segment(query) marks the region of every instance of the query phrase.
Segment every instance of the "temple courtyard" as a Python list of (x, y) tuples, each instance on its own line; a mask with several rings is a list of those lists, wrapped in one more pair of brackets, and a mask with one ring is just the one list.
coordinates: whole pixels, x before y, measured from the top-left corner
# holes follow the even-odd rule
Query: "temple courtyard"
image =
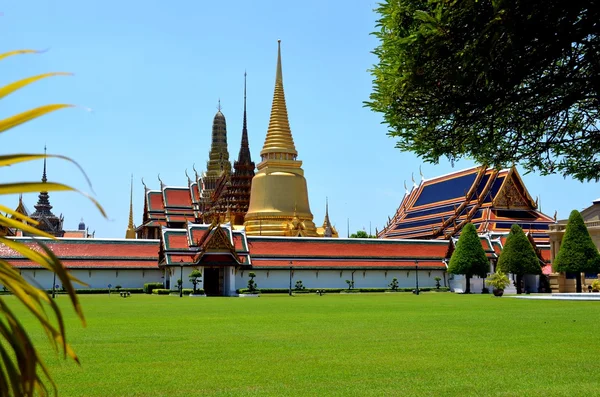
[(263, 295), (258, 299), (204, 298), (146, 295), (134, 295), (125, 299), (115, 295), (80, 295), (88, 325), (84, 329), (74, 316), (64, 294), (56, 297), (67, 319), (68, 337), (83, 363), (80, 367), (55, 355), (36, 324), (11, 296), (7, 298), (31, 331), (58, 384), (61, 396), (156, 396), (237, 395), (494, 395), (511, 396), (534, 395), (595, 395), (600, 387), (600, 363), (595, 348), (600, 342), (600, 313), (597, 302), (543, 301), (497, 298), (487, 295), (467, 295), (427, 292), (418, 296), (408, 293), (301, 295)]

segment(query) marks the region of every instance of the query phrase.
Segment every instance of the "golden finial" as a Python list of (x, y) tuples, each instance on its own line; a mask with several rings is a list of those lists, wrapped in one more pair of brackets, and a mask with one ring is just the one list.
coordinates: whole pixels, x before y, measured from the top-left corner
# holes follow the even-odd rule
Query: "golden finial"
[(276, 74), (275, 88), (274, 92), (271, 112), (267, 134), (261, 154), (263, 161), (268, 159), (269, 153), (288, 154), (294, 159), (297, 155), (289, 123), (284, 91), (282, 69), (280, 40), (278, 40), (278, 52)]
[(130, 199), (129, 220), (128, 227), (126, 233), (126, 239), (134, 239), (135, 237), (135, 228), (133, 220), (133, 174), (131, 175), (130, 190)]

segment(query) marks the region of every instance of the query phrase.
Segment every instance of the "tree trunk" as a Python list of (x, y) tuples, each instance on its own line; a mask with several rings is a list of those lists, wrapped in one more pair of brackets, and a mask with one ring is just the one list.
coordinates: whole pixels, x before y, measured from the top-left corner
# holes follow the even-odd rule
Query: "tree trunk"
[(466, 279), (466, 283), (465, 294), (470, 294), (470, 279), (471, 277), (467, 275), (465, 275)]
[(582, 290), (581, 273), (579, 272), (577, 272), (576, 275), (576, 292), (581, 294)]
[(516, 277), (516, 286), (517, 294), (522, 294), (522, 290), (521, 285), (522, 287), (523, 276), (519, 274), (517, 274)]

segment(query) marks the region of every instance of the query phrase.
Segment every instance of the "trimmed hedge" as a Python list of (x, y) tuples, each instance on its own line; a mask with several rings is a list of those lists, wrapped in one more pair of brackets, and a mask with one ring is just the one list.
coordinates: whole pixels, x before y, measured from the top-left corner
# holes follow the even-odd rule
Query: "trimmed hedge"
[(152, 294), (161, 295), (168, 295), (172, 292), (171, 291), (170, 289), (157, 288), (154, 288), (153, 290), (152, 288)]
[[(322, 291), (325, 293), (333, 293), (348, 292), (348, 288), (307, 288), (301, 291), (292, 290), (293, 293), (315, 293), (318, 291)], [(266, 288), (260, 290), (260, 293), (269, 294), (285, 294), (289, 293), (289, 288)], [(387, 292), (392, 292), (392, 290), (388, 288), (354, 288), (349, 292), (380, 292), (378, 293)], [(447, 287), (440, 287), (439, 289), (435, 287), (424, 287), (419, 289), (420, 292), (430, 292), (428, 291), (447, 292), (451, 289)], [(399, 288), (394, 292), (411, 292), (416, 289), (413, 287), (411, 288)], [(246, 288), (235, 291), (239, 294), (244, 294), (249, 293)]]
[[(182, 295), (186, 296), (192, 293), (193, 291), (193, 289), (189, 288), (183, 288), (182, 291)], [(176, 290), (170, 290), (172, 296), (173, 295), (179, 296), (180, 294), (180, 293), (178, 289)]]
[(145, 283), (143, 287), (143, 292), (145, 293), (150, 294), (152, 293), (154, 289), (161, 289), (163, 288), (163, 284), (158, 282), (155, 282), (151, 283)]
[[(108, 294), (110, 289), (104, 288), (99, 288), (97, 289), (76, 289), (76, 294)], [(140, 293), (139, 294), (143, 293), (143, 288), (122, 288), (118, 291), (112, 287), (110, 290), (111, 293), (128, 292), (132, 294)], [(56, 289), (54, 294), (66, 294), (66, 292), (61, 289)], [(49, 294), (52, 294), (52, 290), (50, 289), (45, 291)]]

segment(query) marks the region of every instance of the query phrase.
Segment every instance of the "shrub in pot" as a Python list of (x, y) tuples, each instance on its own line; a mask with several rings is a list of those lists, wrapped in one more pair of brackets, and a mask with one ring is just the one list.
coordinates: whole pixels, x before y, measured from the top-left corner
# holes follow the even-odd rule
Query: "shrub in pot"
[(498, 270), (497, 272), (491, 275), (486, 279), (486, 283), (493, 288), (493, 294), (496, 296), (502, 296), (505, 288), (510, 285), (510, 281), (507, 275), (502, 272), (503, 271)]

